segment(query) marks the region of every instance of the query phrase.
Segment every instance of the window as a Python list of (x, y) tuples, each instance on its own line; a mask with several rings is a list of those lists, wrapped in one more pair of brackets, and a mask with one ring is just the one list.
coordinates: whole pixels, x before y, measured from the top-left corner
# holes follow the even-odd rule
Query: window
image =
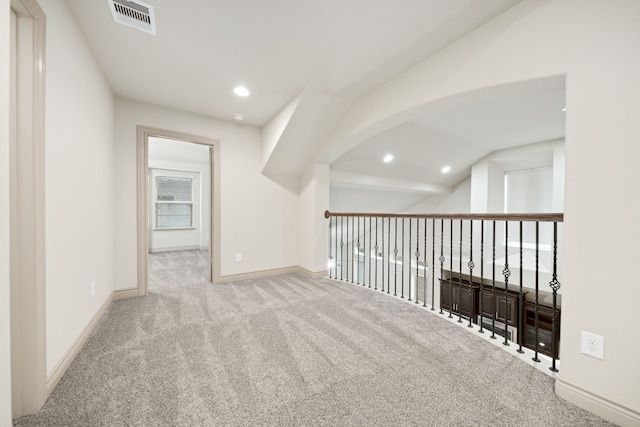
[(188, 178), (165, 176), (156, 176), (155, 182), (156, 186), (156, 228), (188, 228), (193, 226), (193, 178)]

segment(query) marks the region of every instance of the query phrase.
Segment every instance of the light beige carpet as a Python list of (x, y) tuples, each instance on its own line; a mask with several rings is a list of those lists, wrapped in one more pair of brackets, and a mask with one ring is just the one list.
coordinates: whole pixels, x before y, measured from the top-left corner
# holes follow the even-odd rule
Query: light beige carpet
[(552, 378), (428, 310), (376, 291), (329, 279), (311, 280), (289, 275), (224, 284), (210, 284), (205, 281), (207, 267), (198, 261), (200, 254), (195, 250), (191, 259), (186, 253), (162, 256), (185, 271), (157, 273), (167, 266), (156, 262), (150, 296), (115, 301), (40, 412), (17, 421), (16, 426), (249, 426), (260, 425), (295, 426), (299, 425), (356, 426), (603, 426), (611, 424), (555, 396)]

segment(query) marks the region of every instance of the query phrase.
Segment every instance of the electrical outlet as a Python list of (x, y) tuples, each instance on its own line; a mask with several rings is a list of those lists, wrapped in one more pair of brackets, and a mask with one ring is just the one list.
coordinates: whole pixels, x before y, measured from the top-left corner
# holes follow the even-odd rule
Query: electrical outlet
[(581, 352), (589, 356), (600, 359), (600, 360), (604, 360), (604, 337), (599, 335), (584, 331), (582, 331), (581, 336)]
[(236, 261), (237, 262), (241, 262), (242, 260), (242, 254), (240, 253), (236, 253), (235, 257)]
[(95, 297), (96, 286), (95, 282), (91, 282), (90, 286), (90, 290), (92, 298), (94, 295)]

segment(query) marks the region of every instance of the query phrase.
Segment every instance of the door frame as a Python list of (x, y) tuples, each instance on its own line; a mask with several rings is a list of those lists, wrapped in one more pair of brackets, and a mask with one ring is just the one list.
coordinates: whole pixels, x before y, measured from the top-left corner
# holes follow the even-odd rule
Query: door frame
[(137, 229), (138, 281), (137, 296), (143, 296), (148, 294), (148, 268), (149, 234), (148, 220), (149, 216), (149, 188), (148, 146), (150, 137), (170, 139), (203, 145), (210, 147), (210, 193), (209, 220), (210, 239), (209, 243), (210, 279), (212, 283), (219, 281), (220, 275), (220, 159), (220, 140), (185, 133), (142, 126), (137, 127)]
[(48, 387), (46, 349), (46, 275), (45, 216), (45, 71), (46, 15), (36, 0), (11, 0), (10, 5), (16, 16), (16, 41), (17, 45), (15, 71), (17, 75), (11, 78), (16, 85), (15, 98), (11, 105), (10, 168), (10, 260), (11, 361), (11, 381), (12, 419), (33, 413), (40, 409), (51, 391)]

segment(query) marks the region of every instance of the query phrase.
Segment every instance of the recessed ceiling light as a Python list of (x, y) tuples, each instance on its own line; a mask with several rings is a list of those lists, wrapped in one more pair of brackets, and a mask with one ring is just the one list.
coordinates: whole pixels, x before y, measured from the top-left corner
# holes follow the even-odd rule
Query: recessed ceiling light
[(386, 164), (387, 163), (391, 162), (394, 158), (395, 157), (391, 154), (388, 154), (384, 156), (383, 160)]
[(234, 113), (233, 116), (234, 117), (236, 121), (243, 121), (245, 117), (243, 114), (239, 113)]
[(451, 167), (449, 166), (444, 166), (441, 170), (442, 173), (448, 173), (451, 169)]
[(249, 96), (250, 92), (248, 89), (243, 86), (239, 86), (234, 89), (234, 93), (239, 96), (244, 97)]

